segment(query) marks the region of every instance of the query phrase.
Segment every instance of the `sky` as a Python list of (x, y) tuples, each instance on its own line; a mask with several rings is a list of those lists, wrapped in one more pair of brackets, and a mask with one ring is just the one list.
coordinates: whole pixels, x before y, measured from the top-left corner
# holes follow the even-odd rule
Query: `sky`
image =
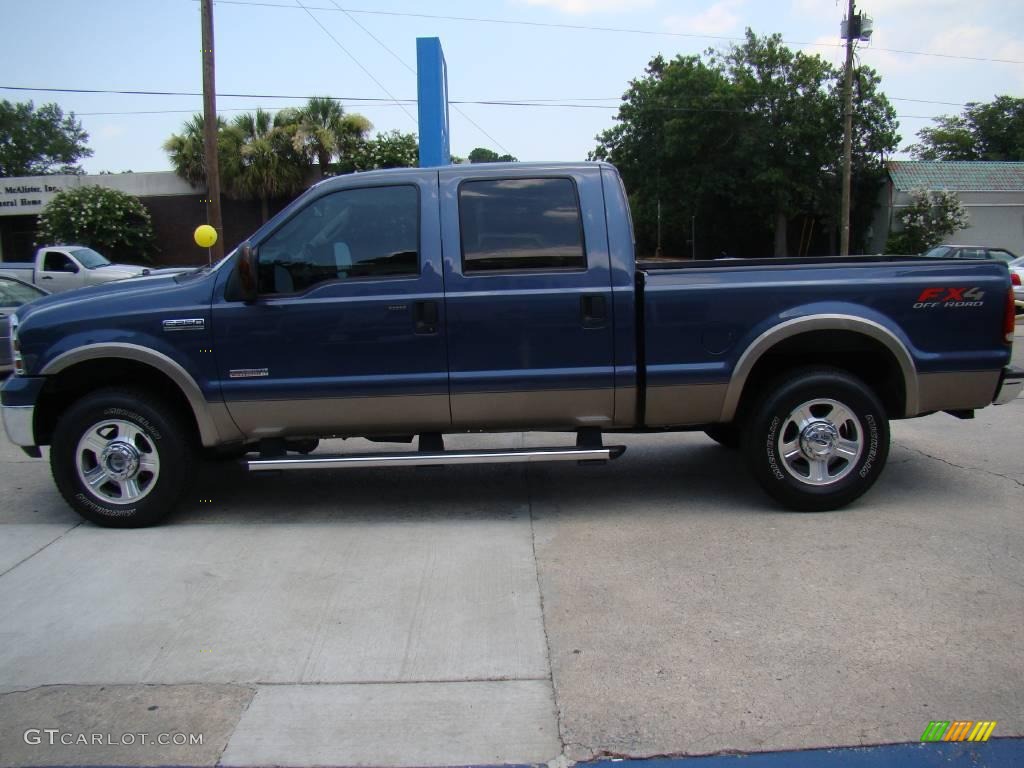
[[(376, 130), (417, 131), (415, 103), (395, 104), (391, 99), (416, 99), (415, 38), (439, 36), (446, 56), (451, 100), (534, 102), (528, 106), (461, 104), (451, 112), (451, 150), (460, 156), (481, 145), (526, 160), (579, 160), (595, 147), (594, 135), (612, 126), (618, 99), (656, 53), (670, 57), (726, 47), (749, 27), (759, 34), (781, 33), (791, 47), (818, 54), (840, 66), (844, 57), (838, 30), (847, 3), (832, 0), (478, 0), (224, 0), (214, 5), (218, 94), (248, 94), (218, 97), (218, 109), (227, 118), (247, 109), (297, 106), (309, 95), (340, 97), (346, 110), (368, 116)], [(0, 87), (201, 92), (200, 14), (198, 0), (0, 0)], [(860, 61), (877, 69), (898, 114), (904, 148), (935, 115), (958, 113), (967, 101), (988, 101), (1000, 94), (1024, 96), (1024, 2), (1016, 0), (866, 0), (857, 7), (874, 18), (874, 38), (857, 49)], [(158, 171), (171, 167), (160, 145), (202, 106), (201, 97), (64, 93), (0, 89), (0, 99), (57, 103), (80, 118), (95, 154), (82, 162), (87, 172)]]

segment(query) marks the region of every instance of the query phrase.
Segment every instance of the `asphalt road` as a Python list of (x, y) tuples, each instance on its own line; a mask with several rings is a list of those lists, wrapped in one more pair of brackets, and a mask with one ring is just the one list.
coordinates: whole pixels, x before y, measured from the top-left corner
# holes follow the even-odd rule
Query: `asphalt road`
[[(840, 513), (797, 514), (780, 511), (760, 493), (734, 455), (699, 435), (626, 436), (626, 457), (606, 467), (500, 466), (249, 476), (227, 465), (206, 467), (190, 502), (163, 528), (116, 532), (81, 523), (54, 491), (46, 466), (0, 441), (0, 764), (387, 765), (538, 763), (555, 759), (748, 751), (916, 741), (930, 719), (996, 719), (995, 736), (1024, 736), (1024, 520), (1024, 398), (964, 422), (942, 415), (894, 424), (894, 448), (884, 477), (866, 497)], [(557, 434), (516, 434), (449, 441), (464, 447), (561, 443)], [(142, 745), (142, 734), (202, 734), (202, 745)], [(60, 745), (83, 734), (113, 743)], [(1024, 328), (1019, 327), (1016, 363), (1024, 366)], [(51, 747), (44, 729), (59, 729)]]

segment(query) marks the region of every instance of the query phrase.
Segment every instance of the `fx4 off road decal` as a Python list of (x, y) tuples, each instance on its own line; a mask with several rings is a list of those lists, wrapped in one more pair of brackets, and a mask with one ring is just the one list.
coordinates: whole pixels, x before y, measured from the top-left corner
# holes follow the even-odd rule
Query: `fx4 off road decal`
[(983, 306), (984, 291), (976, 287), (931, 287), (923, 289), (913, 307), (914, 309), (949, 308), (978, 307)]

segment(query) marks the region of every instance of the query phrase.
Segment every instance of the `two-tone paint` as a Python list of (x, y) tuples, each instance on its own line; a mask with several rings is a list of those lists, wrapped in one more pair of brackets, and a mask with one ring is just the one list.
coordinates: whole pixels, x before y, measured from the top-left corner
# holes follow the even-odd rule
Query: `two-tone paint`
[[(899, 372), (901, 418), (936, 410), (981, 408), (994, 400), (1011, 353), (1001, 331), (1009, 278), (1004, 264), (880, 258), (723, 261), (636, 265), (626, 194), (615, 168), (603, 163), (532, 164), (520, 163), (384, 171), (333, 178), (312, 188), (254, 234), (249, 242), (255, 249), (294, 215), (322, 196), (341, 190), (386, 185), (413, 185), (419, 198), (419, 274), (406, 277), (346, 279), (322, 283), (301, 294), (266, 296), (249, 303), (231, 298), (237, 253), (215, 267), (188, 274), (134, 279), (43, 299), (19, 312), (18, 335), (26, 375), (11, 377), (0, 395), (12, 440), (27, 447), (45, 442), (32, 411), (47, 385), (81, 364), (118, 359), (144, 365), (178, 389), (194, 414), (202, 444), (212, 446), (286, 436), (383, 435), (473, 430), (690, 428), (733, 419), (758, 361), (786, 340), (822, 330), (856, 333), (887, 352)], [(579, 201), (588, 266), (579, 270), (467, 274), (463, 271), (458, 205), (460, 183), (485, 179), (571, 178)], [(961, 307), (914, 308), (926, 288), (969, 286), (985, 298)]]

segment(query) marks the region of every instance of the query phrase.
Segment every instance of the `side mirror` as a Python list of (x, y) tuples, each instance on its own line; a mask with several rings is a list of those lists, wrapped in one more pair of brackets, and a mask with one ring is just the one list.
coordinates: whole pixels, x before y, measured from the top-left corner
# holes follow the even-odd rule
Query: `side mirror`
[(257, 251), (248, 242), (241, 246), (236, 269), (239, 283), (240, 293), (239, 298), (246, 303), (251, 303), (257, 300), (258, 294), (257, 263), (258, 258)]

